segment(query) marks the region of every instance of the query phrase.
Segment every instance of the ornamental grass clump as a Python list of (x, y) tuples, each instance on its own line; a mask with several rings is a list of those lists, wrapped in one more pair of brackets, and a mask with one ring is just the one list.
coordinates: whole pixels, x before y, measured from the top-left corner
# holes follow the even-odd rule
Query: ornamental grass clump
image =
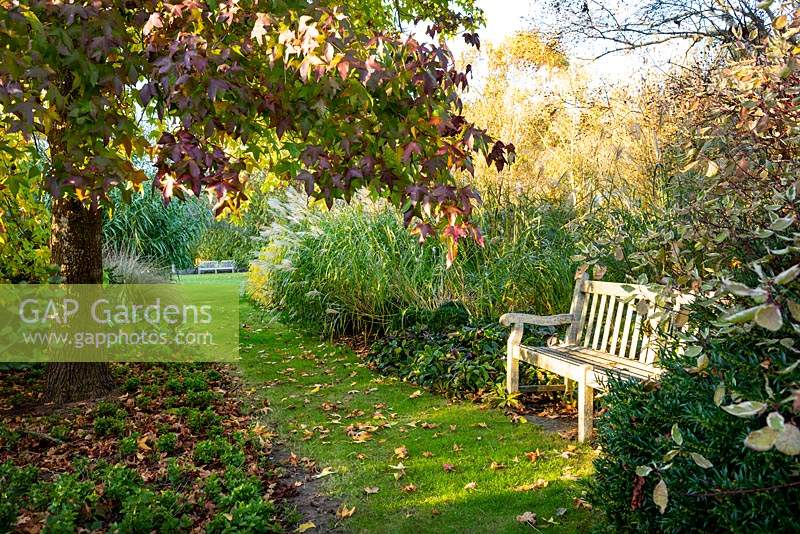
[[(363, 197), (348, 206), (338, 205), (328, 212), (308, 207), (298, 193), (288, 189), (284, 198), (270, 203), (275, 221), (265, 233), (265, 247), (251, 272), (250, 285), (253, 296), (264, 305), (282, 311), (286, 318), (325, 333), (379, 332), (408, 325), (450, 303), (464, 310), (470, 321), (493, 321), (509, 309), (542, 313), (555, 313), (568, 307), (572, 289), (572, 241), (562, 228), (570, 215), (569, 210), (541, 205), (508, 206), (497, 210), (486, 209), (478, 214), (477, 221), (489, 229), (483, 248), (472, 242), (460, 245), (457, 261), (449, 269), (446, 264), (446, 251), (441, 242), (431, 239), (422, 244), (404, 228), (399, 212), (382, 202), (375, 202)], [(455, 328), (463, 320), (456, 318)]]

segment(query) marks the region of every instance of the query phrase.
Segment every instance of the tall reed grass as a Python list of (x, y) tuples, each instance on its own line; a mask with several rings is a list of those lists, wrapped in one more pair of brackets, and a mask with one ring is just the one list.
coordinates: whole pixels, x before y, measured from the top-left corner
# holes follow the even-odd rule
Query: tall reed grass
[(274, 223), (264, 234), (265, 246), (251, 272), (250, 286), (253, 296), (268, 307), (282, 311), (287, 318), (328, 334), (351, 332), (379, 332), (391, 327), (399, 327), (421, 312), (434, 312), (447, 303), (459, 303), (474, 320), (494, 320), (507, 311), (554, 313), (562, 311), (569, 306), (574, 267), (570, 259), (574, 245), (563, 228), (569, 217), (568, 210), (532, 204), (509, 206), (495, 210), (482, 210), (477, 221), (486, 230), (487, 240), (484, 248), (468, 242), (461, 247), (457, 261), (450, 269), (446, 268), (442, 243), (432, 239), (421, 246), (402, 225), (398, 211), (382, 202), (373, 202), (363, 197), (348, 205), (337, 205), (330, 212), (309, 208), (302, 194), (289, 190), (284, 197), (270, 202)]

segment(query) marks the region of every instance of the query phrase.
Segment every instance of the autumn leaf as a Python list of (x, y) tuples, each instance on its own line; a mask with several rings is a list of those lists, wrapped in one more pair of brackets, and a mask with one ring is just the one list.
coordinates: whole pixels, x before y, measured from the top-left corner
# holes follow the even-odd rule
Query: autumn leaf
[(546, 487), (549, 485), (549, 481), (540, 478), (536, 482), (522, 485), (515, 487), (515, 491), (520, 492), (524, 492), (528, 491), (541, 489)]
[(331, 467), (325, 467), (320, 473), (314, 476), (315, 479), (319, 479), (337, 473), (337, 471)]
[(535, 526), (537, 519), (537, 517), (535, 513), (529, 511), (516, 516), (516, 520), (520, 523), (525, 523), (531, 526)]
[(433, 453), (430, 451), (425, 451), (421, 453), (422, 456), (426, 458), (429, 458), (433, 456)]
[(380, 491), (378, 487), (364, 487), (363, 490), (365, 494), (369, 495), (376, 494)]
[(529, 460), (531, 463), (535, 463), (539, 458), (541, 454), (540, 453), (539, 449), (535, 450), (537, 451), (530, 451), (525, 453), (525, 455)]
[(448, 463), (444, 463), (443, 465), (442, 463), (442, 467), (445, 472), (453, 472), (455, 469), (454, 465)]
[(490, 469), (492, 470), (496, 470), (505, 469), (506, 465), (504, 464), (492, 461), (490, 465)]
[(148, 433), (136, 439), (137, 445), (140, 450), (145, 451), (151, 451), (152, 449), (147, 443), (148, 439), (151, 439), (151, 437)]
[(412, 483), (409, 484), (404, 486), (403, 485), (402, 491), (408, 493), (412, 493), (416, 491), (418, 489), (416, 485)]
[(350, 517), (354, 514), (356, 510), (355, 505), (351, 508), (347, 508), (346, 504), (342, 504), (342, 505), (337, 511), (337, 516), (343, 519)]
[(400, 459), (406, 459), (408, 456), (409, 452), (407, 448), (403, 445), (401, 445), (401, 446), (394, 449), (394, 453), (397, 458)]
[(302, 533), (312, 529), (316, 528), (315, 522), (309, 521), (299, 525), (294, 531), (294, 532), (298, 533)]
[(414, 399), (419, 397), (422, 395), (422, 391), (421, 390), (417, 390), (410, 395), (409, 394), (409, 399)]
[(592, 504), (581, 498), (575, 498), (573, 502), (574, 502), (575, 509), (576, 508), (583, 508), (589, 510), (593, 508)]
[(477, 488), (477, 486), (476, 482), (469, 482), (464, 486), (464, 490), (470, 491), (478, 489)]
[(667, 486), (663, 479), (659, 481), (659, 482), (654, 489), (653, 494), (653, 499), (655, 503), (659, 508), (660, 513), (664, 514), (668, 504), (668, 491)]

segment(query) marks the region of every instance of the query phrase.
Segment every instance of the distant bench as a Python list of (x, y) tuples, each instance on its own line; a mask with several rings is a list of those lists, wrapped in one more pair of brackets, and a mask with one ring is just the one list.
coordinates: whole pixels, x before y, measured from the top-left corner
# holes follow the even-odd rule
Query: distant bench
[(213, 272), (213, 273), (228, 272), (232, 273), (236, 271), (236, 265), (234, 260), (223, 260), (219, 261), (202, 261), (198, 264), (197, 271), (198, 274)]

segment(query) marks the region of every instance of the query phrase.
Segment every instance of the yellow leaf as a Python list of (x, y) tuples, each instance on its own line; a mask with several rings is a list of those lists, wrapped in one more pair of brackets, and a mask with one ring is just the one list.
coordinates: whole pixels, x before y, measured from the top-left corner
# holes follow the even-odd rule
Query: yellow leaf
[(331, 467), (326, 467), (319, 473), (313, 477), (317, 479), (321, 478), (337, 473), (337, 471)]
[(704, 175), (708, 178), (710, 178), (716, 176), (719, 172), (719, 168), (717, 164), (713, 160), (709, 160), (706, 175)]
[(353, 507), (348, 509), (346, 505), (343, 504), (341, 508), (337, 511), (337, 516), (344, 518), (351, 517), (354, 513), (356, 509), (354, 505)]
[(773, 27), (777, 30), (782, 30), (786, 27), (788, 20), (786, 16), (782, 15), (778, 17), (773, 21)]
[(145, 451), (149, 451), (153, 449), (148, 445), (147, 446), (147, 441), (149, 438), (149, 434), (147, 434), (137, 439), (137, 444), (138, 448)]
[(422, 391), (421, 390), (417, 390), (410, 395), (409, 394), (409, 398), (412, 399), (420, 397), (422, 395)]
[(298, 533), (302, 533), (308, 531), (308, 530), (316, 528), (316, 526), (314, 522), (310, 521), (303, 523), (296, 528), (294, 532)]
[(668, 504), (668, 492), (666, 484), (662, 478), (656, 486), (653, 492), (653, 499), (655, 503), (659, 508), (660, 513), (663, 514), (665, 511)]

